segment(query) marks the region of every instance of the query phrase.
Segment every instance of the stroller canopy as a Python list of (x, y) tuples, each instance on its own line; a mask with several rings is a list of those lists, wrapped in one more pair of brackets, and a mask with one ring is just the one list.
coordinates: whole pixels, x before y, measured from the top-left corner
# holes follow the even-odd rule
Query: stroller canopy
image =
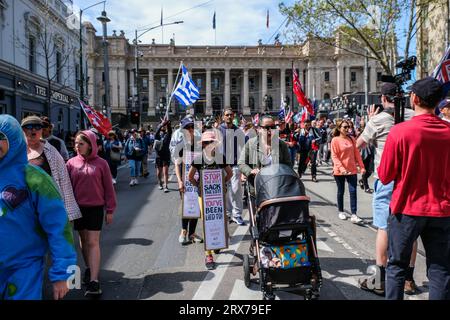
[(260, 172), (255, 179), (256, 201), (256, 207), (259, 207), (264, 201), (290, 197), (305, 196), (305, 187), (294, 170), (290, 166), (283, 164), (276, 164), (262, 168)]

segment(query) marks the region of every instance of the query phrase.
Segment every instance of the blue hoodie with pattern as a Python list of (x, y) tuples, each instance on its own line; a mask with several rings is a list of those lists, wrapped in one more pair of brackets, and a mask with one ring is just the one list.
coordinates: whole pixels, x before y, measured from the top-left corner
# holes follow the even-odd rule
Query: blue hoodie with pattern
[[(49, 270), (49, 278), (51, 282), (66, 280), (72, 275), (67, 272), (68, 267), (76, 265), (77, 259), (74, 245), (72, 229), (67, 216), (62, 199), (50, 176), (39, 168), (28, 164), (25, 138), (21, 128), (16, 119), (8, 115), (0, 115), (0, 130), (7, 138), (9, 149), (4, 158), (0, 159), (0, 298), (14, 298), (14, 294), (21, 291), (21, 283), (13, 283), (14, 273), (22, 269), (31, 269), (34, 273), (29, 277), (43, 276), (44, 257), (49, 249), (52, 265)], [(29, 297), (25, 295), (20, 298), (38, 299), (41, 297)], [(42, 283), (37, 282), (36, 286), (42, 287)]]

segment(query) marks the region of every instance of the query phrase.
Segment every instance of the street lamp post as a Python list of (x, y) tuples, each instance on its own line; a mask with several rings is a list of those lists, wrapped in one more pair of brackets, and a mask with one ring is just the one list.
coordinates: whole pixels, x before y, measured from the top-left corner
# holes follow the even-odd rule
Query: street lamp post
[[(79, 48), (79, 72), (80, 80), (79, 78), (80, 89), (80, 93), (79, 97), (81, 101), (85, 102), (85, 93), (84, 89), (85, 83), (83, 68), (83, 37), (82, 30), (83, 32), (82, 18), (83, 12), (84, 12), (89, 9), (100, 4), (104, 4), (104, 9), (105, 11), (105, 7), (106, 1), (101, 1), (99, 2), (94, 4), (90, 6), (83, 9), (80, 9), (80, 16), (79, 23), (80, 21), (79, 32)], [(84, 113), (82, 110), (80, 113), (80, 128), (85, 129), (84, 126)]]
[(105, 106), (107, 113), (108, 118), (112, 124), (111, 114), (110, 97), (109, 74), (109, 59), (108, 52), (107, 29), (107, 23), (111, 21), (107, 16), (106, 11), (102, 11), (102, 15), (96, 19), (102, 23), (103, 31), (103, 39), (104, 61), (104, 66), (105, 100)]
[[(139, 122), (138, 126), (140, 126), (142, 117), (142, 105), (140, 100), (139, 79), (139, 39), (145, 34), (150, 31), (164, 26), (184, 23), (184, 21), (177, 21), (169, 23), (163, 24), (149, 28), (145, 30), (138, 36), (138, 30), (135, 30), (135, 38), (133, 42), (135, 46), (135, 60), (134, 83), (134, 92), (137, 96), (137, 100), (139, 112)], [(133, 103), (132, 107), (135, 111), (136, 107), (136, 102), (133, 95)], [(149, 106), (150, 108), (150, 101)]]

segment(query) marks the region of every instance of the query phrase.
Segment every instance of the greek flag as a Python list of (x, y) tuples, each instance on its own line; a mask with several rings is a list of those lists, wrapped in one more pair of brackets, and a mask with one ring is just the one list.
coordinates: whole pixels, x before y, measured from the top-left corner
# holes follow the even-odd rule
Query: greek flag
[(195, 84), (189, 76), (188, 72), (184, 65), (182, 65), (182, 75), (180, 81), (173, 94), (182, 105), (186, 107), (193, 104), (198, 100), (200, 96), (199, 94), (199, 90)]

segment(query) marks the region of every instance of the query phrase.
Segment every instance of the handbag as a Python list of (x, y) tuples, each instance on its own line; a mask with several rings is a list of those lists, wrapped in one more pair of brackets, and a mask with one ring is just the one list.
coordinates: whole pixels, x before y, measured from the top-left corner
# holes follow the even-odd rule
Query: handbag
[(110, 153), (110, 157), (113, 162), (120, 162), (121, 160), (121, 156), (120, 152), (116, 152), (111, 150)]

